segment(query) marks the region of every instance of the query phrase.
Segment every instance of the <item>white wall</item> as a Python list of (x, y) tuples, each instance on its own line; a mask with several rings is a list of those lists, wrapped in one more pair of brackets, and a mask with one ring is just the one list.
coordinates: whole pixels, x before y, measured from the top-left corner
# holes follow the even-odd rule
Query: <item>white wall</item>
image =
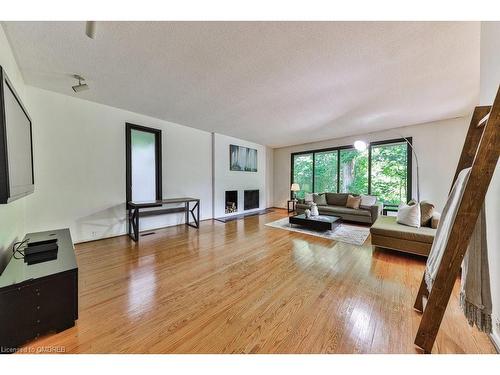
[[(493, 337), (498, 347), (500, 347), (500, 234), (499, 230), (500, 226), (500, 164), (498, 163), (486, 197), (487, 237), (488, 242), (490, 273), (493, 302)], [(493, 102), (500, 84), (500, 22), (482, 22), (481, 27), (481, 42), (480, 105), (491, 105)]]
[[(74, 241), (84, 241), (126, 233), (125, 204), (125, 122), (162, 129), (163, 177), (163, 197), (190, 196), (201, 198), (201, 219), (211, 218), (212, 209), (211, 182), (211, 134), (206, 132), (130, 112), (29, 86), (30, 113), (34, 121), (35, 194), (26, 198), (27, 216), (26, 230), (31, 231), (45, 230), (51, 228), (70, 227)], [(185, 222), (182, 214), (151, 217), (141, 220), (141, 230), (172, 225)]]
[[(290, 195), (290, 173), (291, 165), (290, 158), (292, 152), (304, 151), (352, 144), (356, 140), (361, 139), (367, 142), (398, 138), (402, 135), (406, 137), (413, 137), (413, 144), (418, 154), (420, 170), (420, 188), (421, 200), (428, 200), (436, 204), (437, 209), (441, 211), (444, 206), (451, 184), (462, 148), (470, 119), (467, 117), (434, 122), (399, 128), (393, 130), (348, 137), (277, 149), (274, 150), (274, 202), (276, 207), (286, 207), (286, 202)], [(414, 196), (416, 191), (416, 168), (413, 168), (414, 172), (412, 192)]]
[[(272, 152), (264, 146), (254, 143), (231, 137), (215, 133), (213, 133), (214, 154), (214, 217), (220, 217), (227, 216), (254, 211), (268, 207), (268, 190), (266, 187), (266, 182), (269, 178), (266, 165), (271, 164)], [(230, 171), (229, 145), (231, 144), (257, 149), (258, 164), (256, 172)], [(238, 190), (238, 212), (233, 214), (225, 214), (225, 190)], [(259, 189), (259, 208), (251, 210), (244, 211), (244, 190), (255, 190)]]
[[(25, 197), (8, 204), (0, 204), (0, 272), (2, 271), (6, 263), (10, 257), (10, 249), (12, 244), (24, 236), (25, 228)], [(8, 41), (2, 27), (0, 25), (0, 64), (6, 73), (24, 104), (28, 110), (30, 109), (26, 100), (25, 87), (24, 82), (14, 57)]]
[(266, 195), (267, 199), (266, 204), (266, 208), (274, 206), (274, 149), (270, 148), (271, 147), (266, 147), (266, 179), (265, 183), (266, 189)]

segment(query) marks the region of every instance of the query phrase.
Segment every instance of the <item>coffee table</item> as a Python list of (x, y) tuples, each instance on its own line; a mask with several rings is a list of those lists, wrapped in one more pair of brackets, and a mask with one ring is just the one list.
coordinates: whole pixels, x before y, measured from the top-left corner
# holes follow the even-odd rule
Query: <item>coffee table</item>
[(299, 214), (301, 215), (290, 216), (289, 219), (290, 226), (294, 225), (293, 224), (320, 231), (333, 230), (340, 225), (342, 221), (340, 217), (323, 215), (313, 216), (306, 218), (305, 214)]

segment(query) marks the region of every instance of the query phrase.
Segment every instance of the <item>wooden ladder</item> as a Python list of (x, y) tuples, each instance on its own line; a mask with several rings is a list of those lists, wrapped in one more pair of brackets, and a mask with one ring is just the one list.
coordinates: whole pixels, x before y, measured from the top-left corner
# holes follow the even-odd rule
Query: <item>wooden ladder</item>
[[(452, 187), (462, 169), (472, 167), (455, 220), (452, 227), (430, 294), (428, 292), (425, 280), (425, 273), (422, 279), (414, 306), (415, 309), (423, 314), (414, 343), (426, 353), (431, 353), (441, 323), (471, 237), (481, 209), (500, 154), (500, 87), (492, 106), (479, 106), (475, 108), (452, 184)], [(425, 310), (423, 304), (424, 296), (427, 300)]]

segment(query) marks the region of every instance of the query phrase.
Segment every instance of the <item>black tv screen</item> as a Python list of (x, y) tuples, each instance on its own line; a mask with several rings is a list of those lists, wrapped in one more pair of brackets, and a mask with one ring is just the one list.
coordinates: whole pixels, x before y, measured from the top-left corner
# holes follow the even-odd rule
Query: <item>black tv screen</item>
[(32, 149), (32, 122), (27, 112), (15, 90), (2, 67), (0, 65), (0, 76), (1, 80), (0, 91), (0, 204), (4, 204), (20, 198), (34, 192), (33, 152)]

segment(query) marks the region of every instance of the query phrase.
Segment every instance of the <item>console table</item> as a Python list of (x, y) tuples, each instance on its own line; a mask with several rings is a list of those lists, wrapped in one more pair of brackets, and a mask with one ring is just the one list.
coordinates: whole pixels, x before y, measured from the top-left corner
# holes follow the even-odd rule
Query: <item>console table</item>
[[(59, 332), (73, 326), (78, 318), (78, 269), (72, 240), (69, 229), (59, 229), (35, 234), (53, 235), (58, 241), (58, 248), (57, 259), (29, 265), (22, 259), (15, 259), (13, 256), (0, 276), (0, 353), (11, 353), (17, 350), (24, 343), (48, 332)], [(26, 234), (25, 239), (34, 235), (35, 233)]]
[[(199, 220), (200, 200), (196, 198), (185, 197), (181, 198), (174, 198), (150, 201), (132, 201), (128, 202), (128, 235), (135, 241), (139, 241), (139, 218), (142, 217), (163, 214), (167, 214), (184, 212), (185, 216), (185, 224), (194, 228), (199, 228)], [(159, 207), (170, 204), (184, 204), (184, 207), (167, 208), (159, 210), (141, 211), (143, 209)], [(194, 219), (194, 225), (190, 220), (190, 216)], [(193, 204), (191, 208), (191, 203)]]

